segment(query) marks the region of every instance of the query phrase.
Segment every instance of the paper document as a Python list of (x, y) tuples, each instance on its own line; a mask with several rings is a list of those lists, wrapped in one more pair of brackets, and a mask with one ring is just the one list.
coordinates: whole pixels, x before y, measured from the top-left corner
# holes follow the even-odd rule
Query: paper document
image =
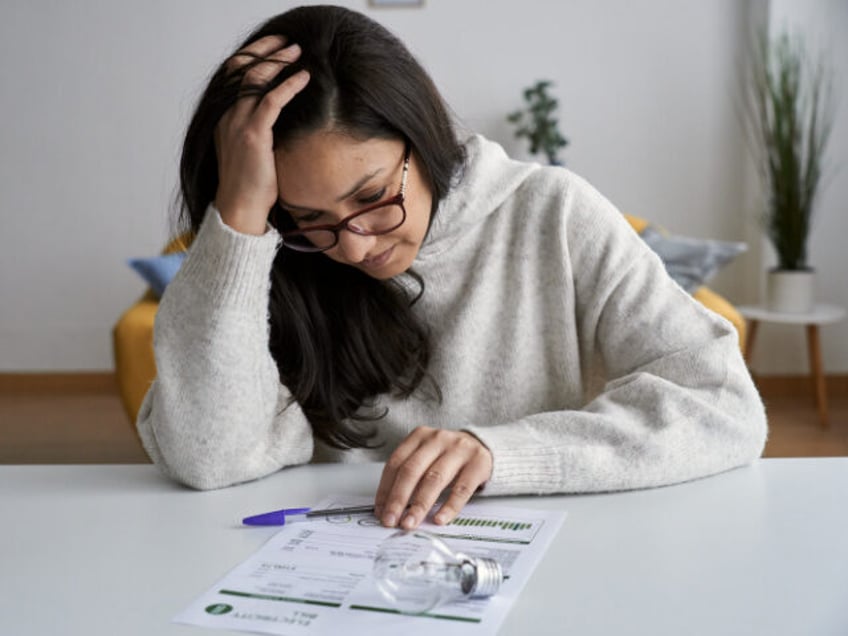
[[(410, 616), (398, 613), (380, 596), (372, 577), (373, 559), (380, 543), (397, 530), (380, 526), (378, 520), (370, 514), (304, 519), (287, 525), (174, 619), (175, 622), (217, 628), (293, 636), (319, 634), (430, 635), (438, 628), (440, 636), (495, 633), (565, 518), (566, 512), (516, 508), (476, 502), (468, 504), (452, 523), (442, 527), (425, 521), (421, 528), (441, 537), (454, 549), (473, 557), (497, 558), (506, 577), (497, 594), (489, 598), (467, 600), (440, 606), (426, 614)], [(372, 499), (339, 496), (326, 499), (316, 507), (344, 507), (371, 503)]]

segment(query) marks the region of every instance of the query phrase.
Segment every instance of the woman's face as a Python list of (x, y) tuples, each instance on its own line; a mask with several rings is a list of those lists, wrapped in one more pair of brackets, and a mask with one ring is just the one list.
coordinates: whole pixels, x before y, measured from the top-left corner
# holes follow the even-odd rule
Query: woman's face
[[(336, 223), (360, 210), (397, 195), (401, 187), (405, 145), (401, 140), (371, 139), (363, 141), (337, 132), (322, 131), (308, 135), (275, 150), (280, 205), (288, 212), (298, 226)], [(404, 223), (386, 235), (364, 236), (345, 230), (340, 231), (338, 243), (325, 252), (326, 256), (340, 263), (352, 266), (377, 279), (386, 279), (406, 271), (412, 264), (422, 244), (429, 224), (432, 195), (422, 173), (416, 155), (412, 153), (407, 177), (405, 207), (407, 214)]]

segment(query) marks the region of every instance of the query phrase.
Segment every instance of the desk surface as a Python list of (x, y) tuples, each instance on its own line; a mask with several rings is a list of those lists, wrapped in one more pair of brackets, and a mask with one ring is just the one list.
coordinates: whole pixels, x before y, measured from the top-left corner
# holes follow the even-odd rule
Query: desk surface
[[(601, 495), (507, 498), (501, 502), (522, 506), (568, 510), (562, 529), (505, 621), (500, 634), (647, 635), (848, 635), (848, 458), (820, 459), (771, 459), (714, 477), (667, 488)], [(170, 623), (170, 619), (272, 535), (273, 529), (240, 527), (240, 517), (286, 505), (309, 504), (330, 493), (372, 494), (379, 478), (379, 464), (306, 466), (287, 470), (259, 481), (219, 491), (193, 492), (169, 483), (150, 466), (0, 466), (0, 635), (41, 636), (46, 634), (152, 636), (224, 633)]]

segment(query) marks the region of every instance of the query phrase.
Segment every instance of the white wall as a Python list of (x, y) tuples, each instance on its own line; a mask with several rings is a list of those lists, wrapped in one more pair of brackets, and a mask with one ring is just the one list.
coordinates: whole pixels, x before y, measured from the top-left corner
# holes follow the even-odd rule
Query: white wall
[[(255, 24), (295, 3), (216, 0), (148, 0), (144, 2), (5, 0), (0, 8), (0, 356), (0, 370), (111, 369), (110, 329), (119, 315), (145, 288), (124, 262), (127, 257), (156, 254), (167, 237), (181, 135), (196, 96), (209, 72)], [(503, 117), (520, 104), (520, 91), (538, 78), (554, 79), (561, 104), (562, 129), (572, 143), (564, 155), (568, 166), (591, 180), (622, 209), (648, 217), (674, 231), (695, 236), (741, 239), (749, 233), (745, 208), (751, 189), (750, 167), (734, 111), (737, 72), (748, 27), (750, 5), (734, 0), (549, 1), (535, 0), (427, 0), (422, 9), (369, 9), (365, 0), (339, 3), (368, 13), (397, 33), (423, 62), (464, 124), (502, 142), (513, 155), (526, 156)], [(761, 263), (756, 249), (723, 272), (713, 286), (737, 301), (749, 300)], [(831, 370), (848, 370), (848, 350), (837, 351), (833, 337), (848, 338), (840, 326), (822, 335), (831, 346), (824, 359)], [(844, 250), (814, 241), (815, 263), (824, 271), (837, 269)], [(845, 199), (832, 184), (828, 206)], [(785, 363), (793, 368), (804, 363), (800, 350)], [(848, 291), (831, 297), (848, 305)], [(823, 226), (839, 214), (822, 212)]]

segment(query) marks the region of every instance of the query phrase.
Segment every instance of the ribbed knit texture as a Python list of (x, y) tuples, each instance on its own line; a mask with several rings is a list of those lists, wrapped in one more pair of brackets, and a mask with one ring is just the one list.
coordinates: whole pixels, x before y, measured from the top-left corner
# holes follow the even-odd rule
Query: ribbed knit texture
[(441, 204), (414, 266), (427, 288), (414, 308), (431, 330), (433, 353), (429, 371), (443, 392), (439, 404), (424, 390), (403, 401), (382, 395), (376, 407), (388, 406), (388, 415), (378, 423), (379, 450), (338, 451), (313, 440), (309, 424), (280, 381), (268, 348), (268, 280), (279, 237), (272, 229), (263, 237), (243, 236), (226, 227), (212, 207), (182, 269), (166, 291), (156, 318), (155, 340), (158, 375), (139, 414), (138, 428), (148, 454), (169, 476), (197, 488), (214, 488), (260, 477), (287, 465), (316, 461), (382, 461), (416, 425), (468, 430), (493, 451), (494, 471), (482, 494), (507, 494), (604, 491), (663, 485), (709, 475), (750, 462), (761, 454), (766, 436), (765, 411), (739, 352), (736, 331), (727, 321), (701, 306), (668, 277), (662, 265), (611, 204), (583, 180), (566, 170), (511, 161), (497, 145), (475, 136), (468, 141), (469, 163), (460, 183)]

